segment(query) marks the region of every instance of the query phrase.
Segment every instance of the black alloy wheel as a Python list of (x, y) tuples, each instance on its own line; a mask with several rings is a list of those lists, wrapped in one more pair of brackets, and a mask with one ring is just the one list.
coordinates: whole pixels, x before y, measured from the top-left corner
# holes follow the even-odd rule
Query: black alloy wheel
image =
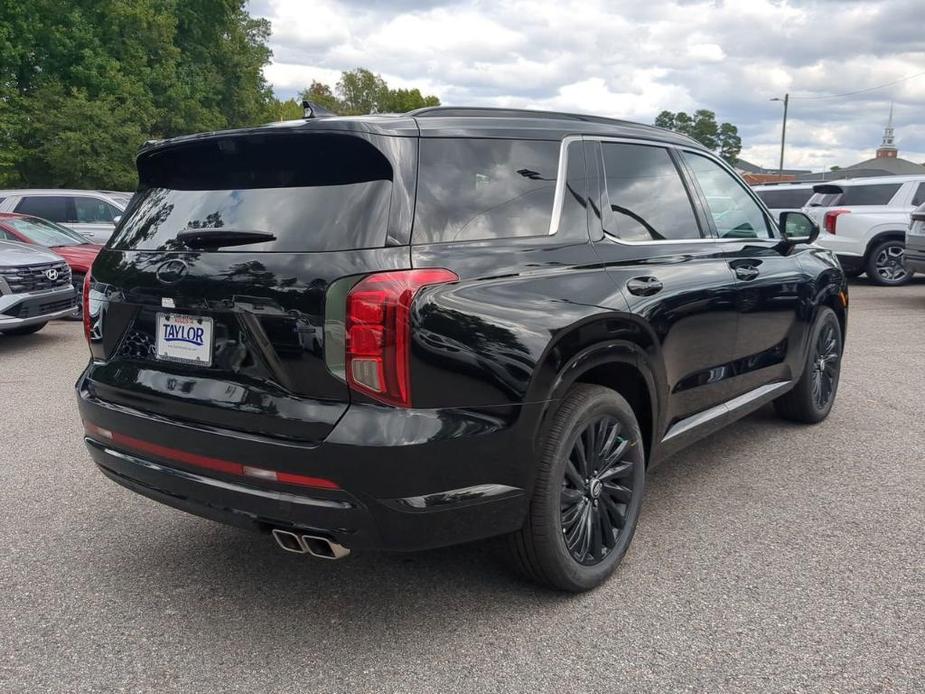
[(587, 424), (576, 438), (566, 462), (560, 495), (562, 532), (568, 551), (575, 560), (584, 565), (598, 564), (617, 546), (620, 534), (627, 525), (627, 510), (633, 496), (634, 467), (640, 463), (627, 456), (630, 440), (620, 435), (624, 427), (614, 416), (604, 415)]
[(833, 407), (838, 388), (843, 350), (842, 326), (832, 308), (824, 306), (820, 309), (811, 331), (803, 374), (792, 389), (774, 401), (774, 406), (778, 414), (783, 418), (802, 423), (817, 423), (826, 418)]
[(617, 392), (604, 386), (578, 383), (562, 399), (557, 410), (543, 426), (544, 437), (539, 450), (536, 478), (524, 527), (509, 537), (510, 557), (519, 570), (532, 580), (555, 589), (576, 592), (590, 590), (605, 581), (621, 561), (631, 542), (639, 516), (645, 485), (645, 448), (636, 415), (629, 403)]
[(816, 338), (811, 375), (813, 399), (817, 407), (821, 410), (829, 406), (834, 396), (839, 374), (841, 353), (840, 352), (840, 337), (837, 333), (838, 327), (837, 323), (828, 322), (823, 327)]

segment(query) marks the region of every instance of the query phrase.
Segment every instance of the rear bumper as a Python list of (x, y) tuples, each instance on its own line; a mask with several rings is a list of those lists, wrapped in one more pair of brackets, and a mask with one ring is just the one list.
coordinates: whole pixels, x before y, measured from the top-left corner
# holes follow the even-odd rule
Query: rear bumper
[[(90, 433), (84, 438), (91, 456), (104, 475), (126, 488), (167, 505), (223, 523), (264, 532), (276, 527), (309, 530), (352, 549), (416, 550), (456, 544), (510, 532), (520, 527), (526, 515), (527, 485), (532, 485), (530, 443), (518, 440), (525, 413), (520, 412), (508, 426), (445, 439), (434, 437), (434, 431), (416, 441), (408, 441), (407, 430), (392, 429), (397, 438), (368, 445), (328, 443), (307, 447), (200, 429), (129, 411), (93, 399), (77, 385), (81, 417), (88, 423), (116, 431), (130, 432), (133, 437), (234, 459), (239, 462), (295, 472), (289, 460), (299, 460), (299, 472), (333, 481), (340, 489), (309, 489), (224, 475), (127, 449)], [(464, 415), (450, 425), (457, 431), (465, 431)], [(389, 414), (389, 408), (376, 408), (380, 414)], [(346, 423), (356, 431), (357, 420)], [(444, 420), (451, 415), (441, 410)]]
[(31, 325), (74, 315), (77, 307), (77, 296), (73, 287), (69, 285), (57, 290), (11, 295), (0, 295), (0, 330)]
[(907, 234), (904, 253), (904, 267), (909, 271), (925, 274), (925, 236)]

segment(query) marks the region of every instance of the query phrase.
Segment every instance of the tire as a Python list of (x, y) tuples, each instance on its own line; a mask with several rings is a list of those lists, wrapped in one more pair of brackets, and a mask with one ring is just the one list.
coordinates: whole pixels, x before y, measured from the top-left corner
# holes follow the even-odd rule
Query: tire
[[(840, 324), (833, 310), (827, 307), (822, 307), (812, 329), (803, 374), (793, 389), (773, 402), (778, 415), (785, 419), (796, 422), (811, 424), (818, 423), (827, 417), (834, 403), (838, 387), (843, 347), (843, 338)], [(822, 357), (826, 358), (824, 366), (820, 368)]]
[[(536, 481), (524, 527), (508, 537), (510, 558), (518, 569), (533, 581), (554, 589), (573, 592), (587, 591), (599, 585), (609, 577), (625, 555), (635, 531), (645, 486), (645, 454), (641, 433), (634, 412), (625, 399), (613, 390), (597, 385), (577, 384), (567, 394), (551, 420), (540, 450)], [(579, 449), (594, 451), (585, 470), (580, 462)]]
[(882, 286), (900, 286), (908, 283), (914, 274), (903, 266), (904, 241), (899, 239), (889, 239), (875, 245), (868, 255), (865, 266), (866, 273), (870, 281), (874, 284)]
[(32, 334), (42, 329), (47, 323), (43, 322), (37, 324), (33, 324), (16, 328), (8, 329), (1, 331), (0, 334), (11, 336), (22, 336)]

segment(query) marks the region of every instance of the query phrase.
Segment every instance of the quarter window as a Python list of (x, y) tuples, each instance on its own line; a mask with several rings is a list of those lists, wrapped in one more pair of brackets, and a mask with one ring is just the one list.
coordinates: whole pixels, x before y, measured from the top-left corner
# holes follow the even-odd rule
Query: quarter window
[(604, 229), (610, 235), (625, 241), (642, 241), (702, 238), (690, 199), (679, 172), (667, 149), (653, 146), (604, 142), (602, 147), (605, 179), (605, 190), (602, 204), (604, 215)]
[(73, 213), (73, 206), (69, 197), (50, 195), (46, 196), (25, 196), (18, 204), (15, 211), (19, 213), (43, 218), (56, 223), (75, 223), (76, 219)]
[(425, 139), (421, 140), (414, 232), (415, 244), (548, 235), (556, 185), (560, 142), (492, 139)]
[(895, 184), (881, 184), (865, 185), (845, 186), (843, 196), (843, 198), (836, 204), (850, 206), (881, 205), (887, 205), (898, 191), (902, 184), (897, 183)]
[(741, 183), (717, 163), (706, 157), (685, 151), (685, 159), (692, 170), (705, 197), (709, 213), (720, 238), (769, 238), (771, 234), (767, 218), (762, 209)]

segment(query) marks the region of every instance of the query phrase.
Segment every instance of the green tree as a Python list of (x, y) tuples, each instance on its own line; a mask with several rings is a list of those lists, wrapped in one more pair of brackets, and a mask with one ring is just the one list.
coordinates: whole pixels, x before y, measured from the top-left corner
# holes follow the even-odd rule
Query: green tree
[(273, 118), (273, 97), (261, 71), (271, 55), (266, 43), (270, 27), (267, 21), (249, 17), (243, 0), (97, 0), (63, 3), (58, 0), (0, 1), (0, 185), (97, 187), (134, 188), (134, 153), (145, 140), (205, 130), (252, 125)]
[(709, 149), (718, 152), (723, 159), (733, 165), (741, 151), (741, 140), (738, 134), (737, 127), (726, 121), (718, 125), (714, 112), (704, 109), (699, 109), (691, 116), (684, 112), (674, 113), (666, 110), (659, 113), (654, 122), (656, 126), (675, 131), (695, 139)]
[(271, 114), (272, 120), (281, 121), (295, 120), (303, 117), (304, 111), (301, 104), (301, 100), (291, 99), (284, 101), (274, 99), (271, 109)]
[(340, 115), (359, 115), (373, 113), (403, 113), (424, 107), (441, 105), (439, 98), (433, 95), (423, 95), (418, 88), (408, 89), (391, 89), (382, 77), (365, 68), (358, 67), (352, 70), (343, 72), (334, 89), (328, 85), (314, 80), (307, 89), (302, 90), (300, 97), (306, 99)]
[(318, 81), (312, 81), (311, 85), (300, 93), (301, 100), (308, 100), (334, 113), (344, 113), (344, 108), (329, 85), (323, 83)]

